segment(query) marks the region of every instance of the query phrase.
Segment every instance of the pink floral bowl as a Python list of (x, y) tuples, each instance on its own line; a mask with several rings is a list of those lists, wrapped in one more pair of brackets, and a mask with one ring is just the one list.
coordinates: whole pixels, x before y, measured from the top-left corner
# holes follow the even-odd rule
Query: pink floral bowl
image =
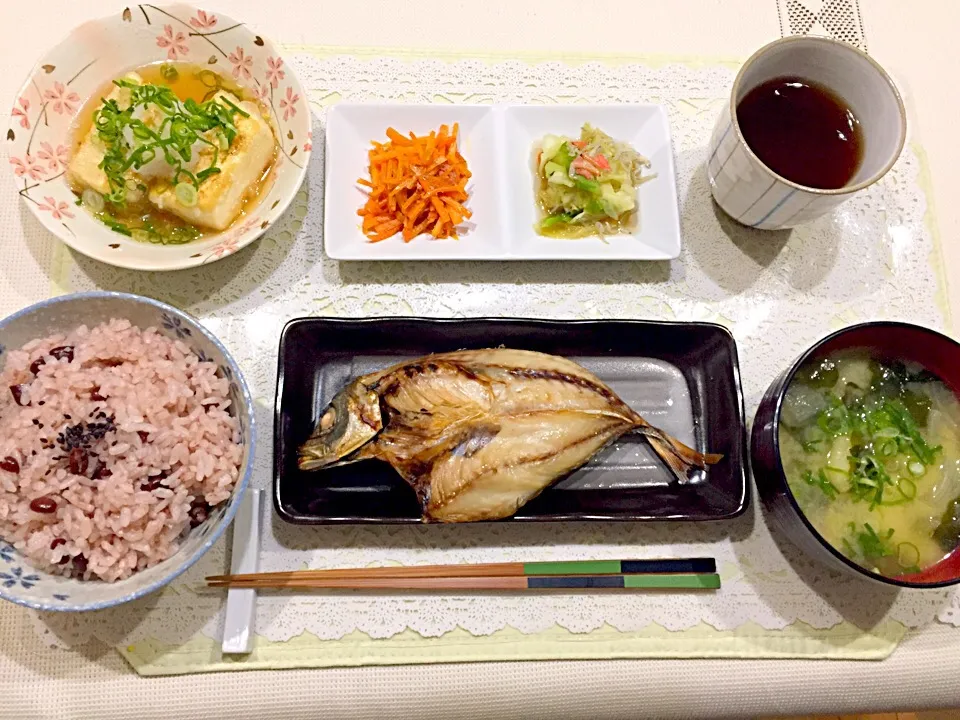
[[(258, 239), (287, 208), (303, 182), (311, 153), (311, 115), (305, 92), (272, 43), (232, 18), (183, 4), (160, 6), (141, 4), (79, 27), (40, 60), (15, 98), (7, 134), (9, 162), (19, 194), (42, 224), (70, 247), (96, 260), (124, 268), (158, 271), (187, 268), (224, 258)], [(278, 143), (278, 160), (270, 187), (249, 214), (224, 231), (187, 244), (167, 245), (137, 241), (112, 231), (78, 205), (64, 175), (71, 148), (73, 126), (77, 115), (90, 98), (114, 79), (137, 67), (165, 61), (190, 62), (209, 68), (254, 93), (269, 108)]]

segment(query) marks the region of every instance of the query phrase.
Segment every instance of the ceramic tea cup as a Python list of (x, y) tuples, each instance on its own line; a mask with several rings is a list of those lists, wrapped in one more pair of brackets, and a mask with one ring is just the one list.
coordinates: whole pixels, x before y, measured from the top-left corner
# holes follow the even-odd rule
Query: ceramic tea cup
[[(720, 208), (739, 223), (755, 228), (773, 230), (793, 227), (826, 214), (841, 203), (880, 180), (895, 163), (904, 145), (906, 134), (906, 114), (900, 94), (888, 74), (871, 58), (849, 44), (821, 37), (794, 36), (774, 41), (759, 50), (745, 62), (735, 79), (729, 100), (719, 117), (710, 142), (707, 169), (712, 194)], [(825, 189), (800, 184), (776, 172), (762, 162), (745, 138), (738, 117), (738, 107), (750, 91), (776, 78), (801, 78), (826, 89), (843, 101), (857, 120), (862, 137), (862, 161), (843, 187)]]

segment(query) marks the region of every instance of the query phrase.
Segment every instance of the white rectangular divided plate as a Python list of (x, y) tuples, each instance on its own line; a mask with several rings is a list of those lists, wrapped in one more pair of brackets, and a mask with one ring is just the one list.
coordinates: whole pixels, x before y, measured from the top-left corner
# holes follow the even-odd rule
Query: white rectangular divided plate
[[(333, 106), (327, 115), (324, 231), (326, 255), (338, 260), (666, 260), (678, 257), (680, 250), (680, 230), (676, 175), (668, 122), (664, 109), (658, 105), (516, 105), (494, 106), (468, 105), (391, 105), (341, 104)], [(368, 176), (368, 153), (371, 141), (385, 142), (387, 127), (423, 135), (453, 122), (460, 125), (460, 149), (472, 174), (467, 205), (474, 214), (459, 239), (437, 240), (425, 234), (406, 244), (399, 235), (374, 244), (363, 235), (357, 210), (363, 206), (367, 195), (356, 179)], [(578, 137), (583, 123), (588, 123), (629, 144), (650, 160), (655, 178), (639, 187), (640, 223), (632, 234), (565, 240), (542, 237), (533, 229), (538, 219), (532, 158), (533, 144), (548, 133)]]

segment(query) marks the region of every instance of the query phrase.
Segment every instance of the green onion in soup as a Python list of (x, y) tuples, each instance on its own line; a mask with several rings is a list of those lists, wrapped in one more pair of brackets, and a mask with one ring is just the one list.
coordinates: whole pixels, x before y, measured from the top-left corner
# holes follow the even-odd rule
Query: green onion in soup
[(865, 351), (842, 351), (809, 362), (797, 372), (786, 394), (781, 412), (780, 433), (781, 457), (790, 488), (808, 519), (827, 541), (851, 560), (869, 570), (892, 577), (919, 572), (942, 560), (960, 546), (960, 401), (938, 377), (918, 366), (875, 359)]

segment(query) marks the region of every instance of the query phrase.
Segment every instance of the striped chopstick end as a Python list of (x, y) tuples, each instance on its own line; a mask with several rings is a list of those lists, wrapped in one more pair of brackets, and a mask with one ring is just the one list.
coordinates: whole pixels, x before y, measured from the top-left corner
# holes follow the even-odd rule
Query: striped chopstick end
[(702, 574), (658, 574), (578, 576), (543, 576), (526, 578), (528, 589), (662, 589), (715, 590), (721, 587), (720, 576), (714, 573)]
[(523, 563), (523, 575), (530, 576), (565, 575), (671, 574), (676, 573), (692, 574), (717, 573), (716, 560), (712, 558), (691, 558), (684, 559), (602, 560), (542, 562)]

